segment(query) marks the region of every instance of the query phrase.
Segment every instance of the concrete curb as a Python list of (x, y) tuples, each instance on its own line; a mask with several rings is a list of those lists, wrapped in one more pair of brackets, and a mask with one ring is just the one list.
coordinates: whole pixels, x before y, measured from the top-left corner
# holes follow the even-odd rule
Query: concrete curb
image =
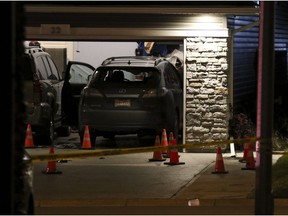
[[(255, 199), (95, 199), (93, 200), (89, 199), (85, 199), (77, 200), (73, 199), (69, 200), (35, 200), (35, 206), (38, 207), (79, 207), (114, 206), (124, 206), (128, 207), (131, 206), (224, 206), (231, 206), (229, 207), (238, 206), (243, 206), (241, 207), (250, 206), (254, 206)], [(276, 207), (287, 207), (288, 211), (288, 199), (275, 199), (274, 202)], [(197, 203), (193, 204), (190, 203)]]

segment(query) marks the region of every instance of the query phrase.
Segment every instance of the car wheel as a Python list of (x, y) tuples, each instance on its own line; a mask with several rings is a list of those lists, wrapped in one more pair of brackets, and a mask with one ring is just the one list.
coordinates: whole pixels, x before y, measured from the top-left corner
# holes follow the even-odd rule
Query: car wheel
[(48, 137), (49, 135), (49, 141), (48, 139), (49, 144), (52, 144), (55, 138), (55, 132), (54, 123), (54, 119), (53, 115), (52, 115), (49, 122), (49, 133)]
[(90, 134), (90, 138), (91, 146), (95, 146), (96, 138), (97, 137), (96, 133), (91, 132)]
[[(179, 120), (178, 116), (177, 116), (174, 121), (174, 126), (172, 132), (173, 130), (174, 137), (176, 140), (177, 145), (179, 145), (183, 144), (182, 135), (181, 131), (180, 133), (179, 124)], [(184, 149), (183, 148), (179, 148), (178, 150), (179, 152), (183, 152)]]
[(173, 123), (174, 125), (171, 131), (173, 132), (174, 137), (176, 140), (177, 144), (181, 144), (183, 143), (182, 138), (182, 134), (180, 133), (179, 126), (179, 119), (177, 114), (176, 116)]
[(57, 136), (60, 136), (65, 137), (70, 136), (71, 132), (71, 127), (69, 126), (62, 126), (56, 130)]
[(173, 124), (173, 127), (171, 131), (173, 132), (173, 135), (176, 140), (177, 144), (180, 144), (179, 133), (179, 122), (177, 113), (176, 112)]
[[(141, 145), (139, 146), (154, 146), (155, 144), (156, 131), (155, 133), (153, 132), (149, 133), (138, 133), (137, 135), (139, 144)], [(161, 137), (160, 134), (159, 136)]]
[(80, 144), (81, 146), (83, 142), (84, 132), (83, 130), (79, 130)]
[(42, 133), (36, 134), (35, 139), (35, 141), (36, 145), (45, 146), (53, 145), (52, 144), (55, 138), (54, 119), (52, 115), (51, 116), (49, 122), (46, 127)]

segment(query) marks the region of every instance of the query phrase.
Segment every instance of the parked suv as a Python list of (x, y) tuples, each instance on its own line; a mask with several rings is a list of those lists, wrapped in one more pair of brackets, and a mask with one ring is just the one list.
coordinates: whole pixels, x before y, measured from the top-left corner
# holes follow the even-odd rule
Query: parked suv
[(173, 132), (175, 137), (181, 134), (183, 118), (183, 96), (181, 75), (171, 63), (164, 58), (148, 56), (133, 56), (129, 57), (114, 57), (106, 59), (96, 70), (88, 83), (81, 92), (79, 107), (79, 134), (82, 143), (85, 125), (89, 126), (91, 144), (93, 145), (97, 136), (112, 137), (116, 135), (129, 134), (137, 134), (140, 136), (161, 134), (162, 130), (166, 129), (167, 133)]
[(36, 145), (49, 145), (54, 139), (54, 134), (56, 131), (58, 136), (68, 136), (70, 133), (70, 127), (63, 124), (63, 121), (61, 105), (61, 94), (63, 85), (63, 81), (61, 75), (58, 70), (56, 65), (48, 52), (44, 52), (42, 48), (38, 46), (29, 46), (25, 47), (23, 71), (24, 85), (23, 91), (24, 93), (24, 102), (26, 106), (26, 115), (27, 113), (26, 123), (31, 125), (31, 128)]

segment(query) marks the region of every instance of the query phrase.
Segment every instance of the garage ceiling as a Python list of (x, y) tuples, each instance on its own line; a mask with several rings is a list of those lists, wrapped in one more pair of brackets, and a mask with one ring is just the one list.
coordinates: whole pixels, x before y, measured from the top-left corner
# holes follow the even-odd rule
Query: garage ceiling
[(188, 37), (193, 23), (197, 22), (197, 16), (200, 14), (208, 14), (219, 15), (215, 22), (216, 28), (223, 28), (223, 16), (232, 15), (255, 15), (259, 13), (259, 8), (251, 2), (192, 2), (139, 2), (123, 2), (115, 4), (99, 2), (86, 2), (86, 4), (79, 2), (70, 4), (50, 3), (33, 3), (29, 2), (24, 4), (25, 16), (25, 26), (26, 40), (50, 40), (81, 41), (85, 40), (90, 41), (146, 41), (151, 40), (155, 41), (160, 40), (179, 41), (183, 41), (183, 37)]

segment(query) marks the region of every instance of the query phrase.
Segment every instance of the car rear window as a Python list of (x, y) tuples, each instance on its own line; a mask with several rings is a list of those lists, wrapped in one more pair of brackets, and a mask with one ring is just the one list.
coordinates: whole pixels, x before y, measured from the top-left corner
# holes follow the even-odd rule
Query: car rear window
[(146, 85), (153, 86), (158, 84), (160, 80), (160, 72), (155, 68), (151, 68), (147, 67), (147, 68), (140, 67), (118, 68), (120, 67), (115, 68), (101, 67), (99, 68), (98, 68), (93, 77), (90, 83), (90, 85), (94, 86), (98, 86), (102, 84), (105, 85), (110, 85), (114, 83), (123, 83), (140, 85), (144, 84)]

